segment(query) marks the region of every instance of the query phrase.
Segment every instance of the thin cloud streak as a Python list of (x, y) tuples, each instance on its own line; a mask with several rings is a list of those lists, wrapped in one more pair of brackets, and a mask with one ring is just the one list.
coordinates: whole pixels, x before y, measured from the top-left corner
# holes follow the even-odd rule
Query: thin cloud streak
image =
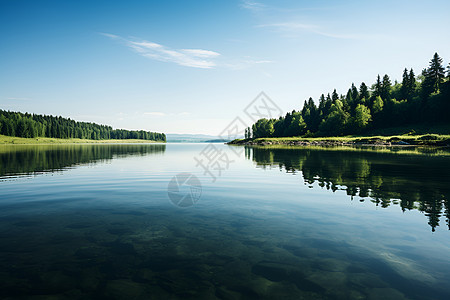
[(208, 69), (217, 66), (213, 59), (221, 55), (220, 53), (213, 51), (201, 49), (172, 49), (157, 43), (146, 41), (144, 40), (138, 41), (126, 39), (114, 34), (106, 33), (99, 33), (102, 35), (114, 40), (119, 40), (132, 50), (144, 57), (151, 59), (165, 62), (169, 62), (188, 67)]
[(243, 8), (259, 16), (259, 19), (273, 19), (284, 20), (282, 21), (257, 25), (258, 28), (271, 28), (277, 31), (282, 32), (285, 36), (293, 38), (303, 33), (309, 33), (336, 39), (345, 39), (362, 40), (388, 38), (384, 35), (376, 34), (377, 35), (369, 34), (347, 34), (345, 33), (341, 34), (328, 31), (315, 24), (309, 24), (295, 21), (289, 22), (285, 21), (288, 15), (292, 21), (293, 14), (297, 15), (296, 19), (306, 10), (320, 10), (329, 9), (329, 7), (303, 8), (283, 8), (267, 5), (262, 3), (249, 0), (243, 0), (240, 5)]
[(214, 51), (198, 49), (181, 49), (182, 52), (189, 54), (196, 57), (215, 57), (220, 56), (220, 53), (214, 52)]
[(241, 7), (249, 10), (253, 12), (258, 12), (263, 10), (266, 9), (266, 5), (263, 4), (255, 1), (245, 0), (240, 4)]
[(114, 39), (120, 39), (120, 37), (116, 35), (107, 33), (104, 33), (100, 32), (101, 35)]
[(165, 62), (175, 63), (182, 66), (205, 69), (209, 69), (219, 67), (223, 67), (231, 69), (240, 69), (248, 67), (252, 65), (271, 62), (268, 60), (263, 60), (249, 59), (233, 61), (222, 58), (221, 54), (215, 51), (203, 49), (173, 49), (157, 43), (143, 40), (138, 41), (134, 40), (126, 39), (116, 35), (107, 33), (99, 33), (102, 35), (114, 40), (118, 40), (138, 54), (149, 59)]
[(148, 58), (166, 62), (172, 62), (184, 66), (199, 68), (211, 68), (216, 66), (216, 63), (211, 59), (220, 55), (219, 53), (212, 51), (200, 49), (185, 49), (175, 50), (156, 43), (144, 41), (142, 42), (126, 41), (127, 45), (141, 55)]
[(311, 33), (331, 38), (340, 39), (354, 39), (360, 40), (378, 38), (383, 37), (380, 35), (371, 35), (365, 34), (367, 35), (349, 34), (338, 34), (322, 31), (319, 26), (311, 24), (298, 23), (294, 22), (286, 22), (284, 23), (278, 23), (258, 25), (257, 27), (263, 27), (272, 28), (279, 31), (284, 32), (292, 36), (295, 36), (299, 34), (307, 32), (307, 33)]

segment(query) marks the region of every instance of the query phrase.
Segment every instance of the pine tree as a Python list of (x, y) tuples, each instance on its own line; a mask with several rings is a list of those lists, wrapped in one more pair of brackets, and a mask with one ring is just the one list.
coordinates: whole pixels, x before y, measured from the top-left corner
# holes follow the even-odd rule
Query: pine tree
[(305, 100), (303, 104), (303, 107), (301, 112), (302, 112), (303, 117), (304, 117), (308, 109), (308, 102)]
[(337, 99), (338, 100), (339, 99), (339, 95), (337, 93), (335, 88), (334, 90), (331, 97), (332, 98), (332, 102), (335, 103)]
[(408, 72), (408, 71), (405, 67), (402, 78), (402, 83), (400, 91), (401, 93), (401, 98), (404, 99), (408, 99), (410, 88), (410, 80)]
[(370, 96), (369, 91), (367, 86), (363, 81), (360, 86), (360, 88), (359, 95), (361, 100), (364, 99), (366, 100), (364, 101), (368, 101)]
[(431, 75), (429, 75), (429, 70), (427, 69), (423, 69), (422, 72), (423, 81), (422, 81), (421, 85), (421, 89), (420, 93), (423, 101), (424, 100), (425, 101), (433, 91), (434, 86), (433, 79)]
[(379, 74), (378, 74), (376, 83), (375, 84), (373, 87), (373, 95), (374, 97), (381, 96), (382, 86), (381, 78)]
[(324, 117), (328, 115), (331, 108), (333, 102), (329, 93), (328, 92), (325, 102), (325, 106), (323, 112)]
[(412, 99), (415, 93), (417, 84), (416, 83), (415, 75), (413, 70), (411, 67), (409, 75), (409, 83), (408, 88), (409, 86), (408, 95), (408, 100)]
[(353, 102), (354, 98), (353, 99), (352, 89), (350, 88), (347, 92), (345, 99), (346, 99), (349, 104)]
[(439, 90), (444, 77), (445, 77), (444, 67), (442, 66), (443, 58), (439, 57), (438, 53), (435, 53), (431, 61), (430, 60), (430, 65), (426, 73), (426, 79), (427, 77), (432, 88), (432, 92), (438, 92)]
[(354, 101), (356, 101), (360, 99), (359, 97), (359, 93), (358, 90), (354, 84), (353, 82), (351, 87), (352, 93), (352, 97)]
[(391, 88), (392, 86), (389, 76), (386, 74), (385, 74), (382, 81), (381, 90), (380, 96), (385, 100), (390, 99)]
[(319, 107), (318, 105), (319, 110), (322, 110), (325, 105), (325, 96), (326, 95), (322, 94), (321, 95), (319, 98)]

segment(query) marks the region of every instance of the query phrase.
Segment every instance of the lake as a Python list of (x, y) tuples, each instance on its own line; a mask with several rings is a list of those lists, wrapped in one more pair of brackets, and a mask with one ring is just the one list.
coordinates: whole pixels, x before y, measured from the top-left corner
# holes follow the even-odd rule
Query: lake
[(450, 152), (444, 150), (407, 148), (341, 148), (248, 147), (217, 144), (168, 144), (66, 145), (0, 145), (0, 298), (50, 299), (450, 299), (450, 223)]

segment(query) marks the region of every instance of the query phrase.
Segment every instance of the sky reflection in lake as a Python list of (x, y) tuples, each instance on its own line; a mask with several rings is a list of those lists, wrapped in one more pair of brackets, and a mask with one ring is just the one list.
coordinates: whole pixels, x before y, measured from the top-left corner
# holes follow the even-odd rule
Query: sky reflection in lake
[[(330, 298), (354, 299), (369, 298), (390, 298), (442, 299), (450, 296), (447, 279), (450, 274), (450, 235), (445, 221), (448, 205), (448, 155), (399, 154), (370, 151), (347, 151), (332, 149), (281, 149), (249, 148), (214, 182), (197, 167), (193, 159), (205, 146), (200, 144), (168, 144), (164, 145), (101, 145), (65, 146), (22, 146), (15, 149), (1, 146), (0, 247), (0, 291), (2, 297), (56, 296), (62, 298), (158, 299), (165, 298), (217, 299)], [(202, 182), (202, 197), (194, 206), (182, 209), (175, 206), (168, 200), (167, 187), (172, 177), (181, 172), (194, 173)], [(228, 146), (217, 146), (233, 155)]]

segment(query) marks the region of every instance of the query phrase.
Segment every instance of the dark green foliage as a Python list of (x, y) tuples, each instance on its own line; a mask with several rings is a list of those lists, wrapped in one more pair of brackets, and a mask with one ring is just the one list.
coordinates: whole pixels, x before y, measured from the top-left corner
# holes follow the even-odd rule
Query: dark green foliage
[(330, 110), (330, 114), (322, 121), (319, 128), (319, 132), (323, 135), (328, 135), (326, 134), (335, 135), (342, 135), (344, 132), (349, 118), (349, 114), (344, 110), (344, 106), (341, 100), (337, 100), (333, 104)]
[(417, 86), (414, 72), (412, 68), (410, 69), (408, 85), (407, 90), (407, 97), (404, 99), (410, 100), (413, 98), (416, 92), (416, 86)]
[(376, 81), (372, 86), (371, 93), (365, 83), (361, 83), (359, 91), (353, 83), (345, 95), (340, 97), (335, 88), (331, 94), (322, 94), (319, 98), (319, 103), (317, 107), (311, 97), (305, 102), (300, 112), (293, 111), (278, 119), (260, 120), (253, 126), (253, 138), (266, 137), (315, 136), (331, 136), (347, 134), (360, 134), (372, 130), (378, 130), (395, 126), (414, 125), (419, 123), (440, 124), (450, 124), (450, 63), (446, 75), (442, 66), (442, 58), (436, 53), (433, 57), (428, 68), (423, 70), (417, 81), (413, 70), (404, 69), (401, 83), (392, 83), (390, 78), (387, 74), (382, 77), (378, 75)]
[[(302, 121), (304, 121), (307, 127), (312, 131), (317, 131), (318, 128), (320, 123), (320, 113), (314, 102), (312, 98), (310, 97), (308, 101), (304, 105), (300, 116), (302, 117)], [(287, 136), (293, 136), (292, 134), (288, 134)], [(297, 121), (301, 119), (297, 118), (298, 119)]]
[(433, 84), (431, 76), (429, 76), (428, 72), (430, 71), (427, 69), (423, 69), (422, 71), (422, 75), (423, 81), (421, 84), (421, 89), (420, 94), (421, 98), (425, 101), (430, 95), (433, 91)]
[(391, 95), (391, 91), (392, 85), (389, 76), (386, 74), (385, 74), (382, 81), (380, 93), (381, 98), (387, 100), (388, 98), (389, 100)]
[(409, 71), (405, 68), (403, 73), (401, 91), (401, 95), (403, 99), (408, 99), (409, 97), (408, 93), (409, 89), (410, 79), (408, 72)]
[(372, 95), (376, 97), (377, 96), (381, 96), (382, 90), (382, 83), (380, 75), (377, 76), (377, 80), (376, 82), (372, 87), (373, 92)]
[(250, 139), (252, 137), (251, 128), (249, 127), (248, 126), (245, 130), (245, 139)]
[(292, 115), (292, 119), (286, 131), (286, 136), (296, 136), (303, 135), (307, 126), (303, 119), (302, 114), (299, 112), (294, 112)]
[(332, 97), (331, 98), (333, 103), (335, 103), (337, 99), (338, 101), (339, 97), (336, 91), (336, 90), (335, 88), (332, 94)]
[(360, 90), (359, 93), (361, 101), (363, 99), (365, 99), (367, 101), (368, 101), (370, 96), (369, 91), (367, 86), (363, 81), (360, 86)]
[(355, 83), (352, 83), (351, 90), (352, 94), (352, 98), (354, 101), (358, 101), (360, 98), (359, 99), (359, 94), (358, 90), (354, 84)]
[(442, 65), (443, 59), (439, 57), (439, 56), (436, 52), (430, 62), (430, 65), (427, 71), (426, 76), (429, 80), (431, 84), (433, 93), (434, 92), (438, 92), (442, 83), (443, 79), (445, 75), (444, 71), (444, 67)]
[(120, 129), (114, 129), (109, 126), (92, 123), (82, 122), (77, 122), (68, 118), (56, 117), (52, 116), (15, 112), (0, 110), (0, 134), (19, 137), (30, 138), (42, 137), (57, 138), (74, 138), (100, 140), (111, 139), (138, 139), (160, 141), (165, 141), (166, 137), (164, 133), (149, 132), (141, 130), (137, 131), (133, 131)]

